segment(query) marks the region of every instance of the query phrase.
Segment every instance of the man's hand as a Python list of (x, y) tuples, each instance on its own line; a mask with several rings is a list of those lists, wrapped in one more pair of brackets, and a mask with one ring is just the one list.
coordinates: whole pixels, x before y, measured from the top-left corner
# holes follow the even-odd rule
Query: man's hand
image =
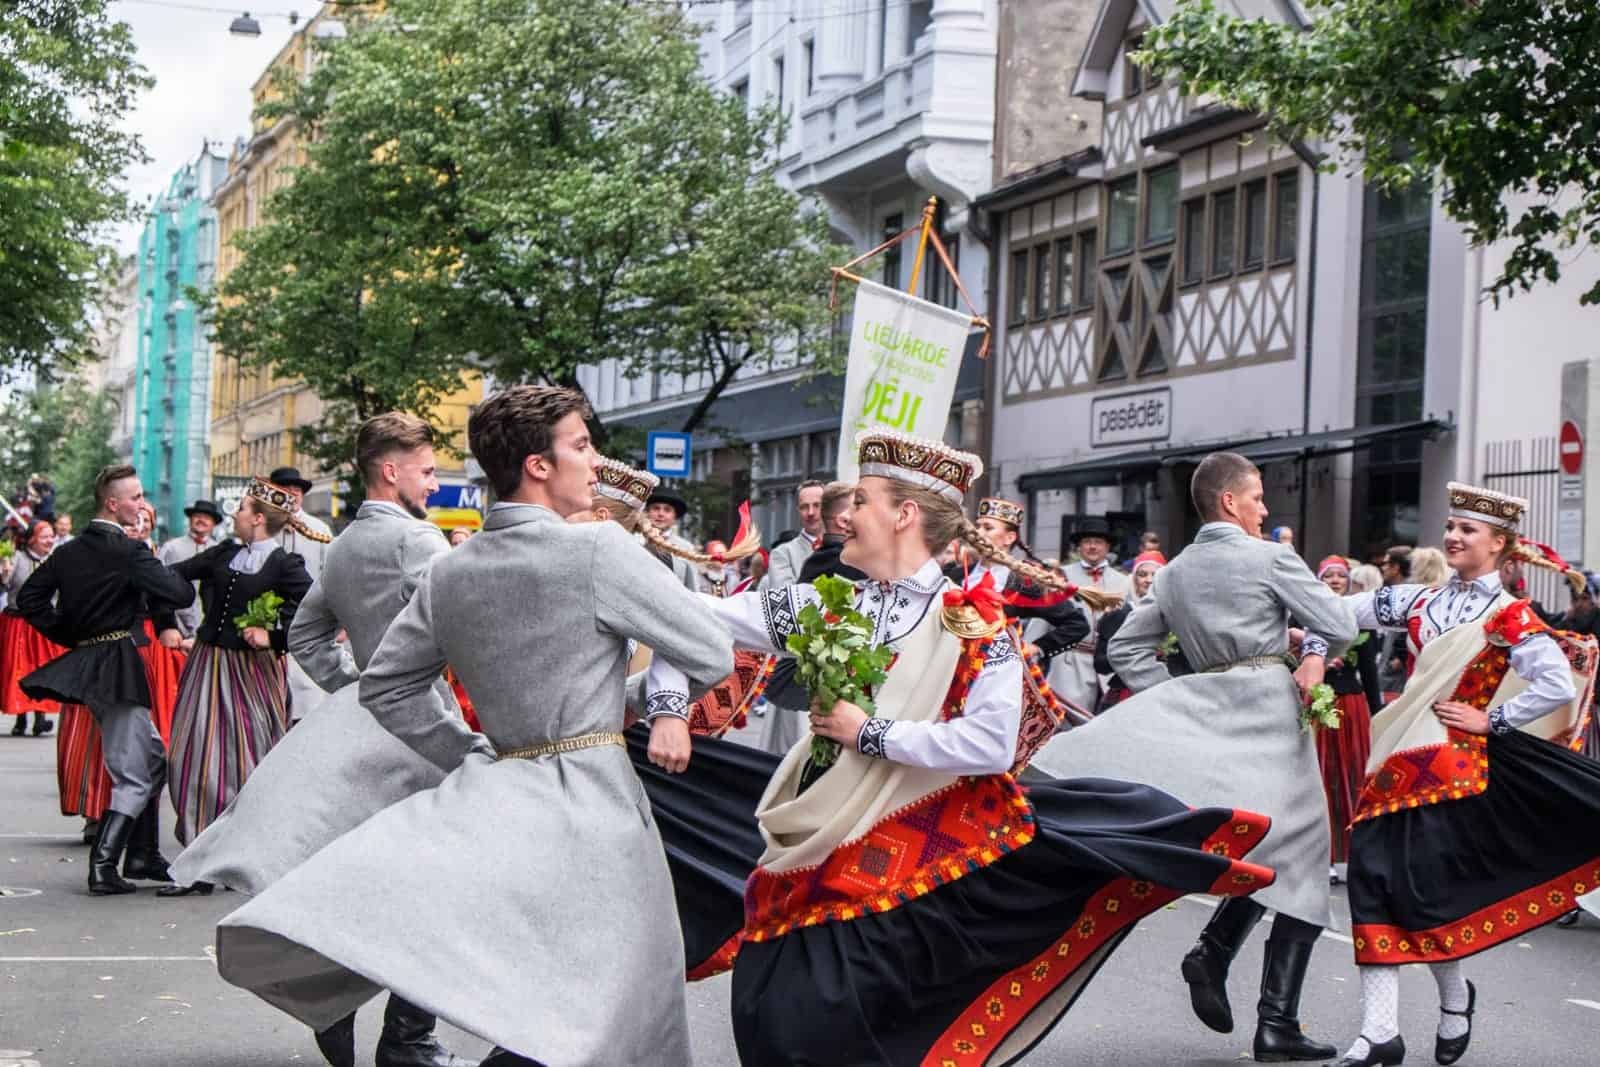
[(195, 644), (195, 638), (192, 637), (188, 638), (184, 638), (180, 643), (180, 648), (185, 652), (192, 652)]
[(647, 752), (650, 762), (670, 773), (682, 773), (688, 766), (692, 751), (690, 730), (687, 720), (671, 715), (659, 715), (652, 721), (650, 738)]
[(158, 640), (161, 646), (170, 649), (178, 649), (182, 647), (183, 638), (181, 632), (175, 628), (162, 629), (158, 636)]
[(1490, 732), (1489, 712), (1464, 703), (1455, 701), (1440, 701), (1433, 705), (1434, 712), (1439, 721), (1448, 728), (1476, 735), (1484, 735)]
[(263, 650), (270, 648), (270, 635), (267, 630), (259, 627), (246, 627), (242, 633), (242, 638), (252, 649)]
[(1326, 670), (1325, 659), (1319, 655), (1311, 655), (1303, 658), (1298, 669), (1294, 673), (1294, 679), (1300, 693), (1302, 703), (1308, 703), (1310, 699), (1310, 689), (1323, 682)]
[(834, 704), (831, 714), (824, 715), (814, 706), (810, 718), (812, 731), (815, 735), (835, 741), (854, 751), (860, 730), (868, 717), (860, 707), (848, 701), (840, 700)]

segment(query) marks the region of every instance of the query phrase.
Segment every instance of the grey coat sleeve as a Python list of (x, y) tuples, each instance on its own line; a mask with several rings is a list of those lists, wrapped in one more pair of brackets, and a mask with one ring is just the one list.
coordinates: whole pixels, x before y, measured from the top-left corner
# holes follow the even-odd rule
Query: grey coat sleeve
[(799, 563), (790, 547), (799, 541), (798, 537), (781, 546), (769, 555), (769, 570), (767, 575), (765, 588), (782, 589), (799, 582)]
[(1350, 601), (1335, 594), (1312, 573), (1304, 561), (1288, 546), (1281, 546), (1273, 561), (1273, 588), (1280, 601), (1307, 634), (1303, 650), (1308, 654), (1318, 651), (1315, 638), (1327, 644), (1327, 649), (1322, 653), (1330, 658), (1341, 655), (1357, 635), (1356, 616)]
[(436, 640), (431, 613), (431, 581), (422, 581), (413, 597), (388, 629), (359, 681), (360, 702), (386, 729), (446, 773), (453, 772), (470, 754), (479, 753), (493, 758), (495, 754), (487, 739), (470, 731), (462, 720), (451, 715), (435, 682), (446, 668), (446, 656)]
[(590, 571), (597, 628), (651, 647), (653, 654), (679, 668), (689, 679), (691, 700), (733, 672), (733, 646), (729, 631), (663, 567), (614, 523), (597, 524)]
[(317, 581), (301, 603), (287, 636), (288, 650), (296, 662), (319, 687), (331, 693), (357, 681), (360, 676), (351, 660), (345, 656), (336, 640), (341, 624), (326, 600), (322, 583)]
[(1157, 654), (1171, 630), (1162, 610), (1158, 593), (1161, 577), (1158, 572), (1151, 594), (1136, 604), (1113, 636), (1106, 651), (1108, 659), (1123, 683), (1136, 693), (1171, 679), (1171, 674)]

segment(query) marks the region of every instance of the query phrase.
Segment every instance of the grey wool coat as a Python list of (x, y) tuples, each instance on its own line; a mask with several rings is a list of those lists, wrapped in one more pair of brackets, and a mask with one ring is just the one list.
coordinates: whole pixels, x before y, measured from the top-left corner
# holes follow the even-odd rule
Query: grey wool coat
[[(1262, 904), (1321, 927), (1329, 924), (1329, 817), (1312, 733), (1301, 730), (1299, 693), (1288, 667), (1279, 662), (1205, 671), (1286, 651), (1289, 618), (1330, 644), (1330, 657), (1338, 655), (1357, 635), (1350, 605), (1319, 582), (1291, 547), (1253, 538), (1236, 526), (1212, 522), (1202, 527), (1195, 542), (1158, 573), (1150, 596), (1136, 606), (1107, 649), (1112, 665), (1136, 694), (1085, 725), (1053, 738), (1034, 758), (1033, 765), (1058, 778), (1098, 777), (1141, 782), (1162, 790), (1193, 807), (1216, 806), (1247, 810), (1271, 817), (1272, 828), (1248, 859), (1276, 870), (1275, 884), (1254, 895)], [(1196, 674), (1172, 678), (1156, 654), (1169, 632), (1175, 633)]]
[[(361, 700), (383, 725), (447, 774), (441, 785), (390, 806), (292, 871), (219, 924), (219, 973), (317, 1029), (326, 1028), (383, 988), (516, 1054), (561, 1067), (689, 1063), (682, 942), (667, 864), (647, 799), (623, 746), (609, 744), (529, 759), (495, 759), (494, 753), (622, 728), (625, 665), (630, 637), (685, 671), (697, 693), (733, 671), (731, 636), (672, 575), (613, 522), (571, 525), (543, 506), (501, 505), (490, 514), (482, 534), (438, 561), (388, 632), (360, 680)], [(471, 693), (486, 737), (473, 734), (441, 707), (433, 682), (448, 661)]]
[[(437, 557), (449, 551), (444, 535), (432, 524), (412, 518), (397, 507), (363, 503), (354, 521), (328, 547), (322, 575), (300, 606), (288, 635), (289, 652), (311, 680), (331, 694), (279, 742), (257, 767), (230, 806), (193, 841), (173, 866), (174, 877), (184, 884), (207, 881), (256, 894), (329, 843), (389, 805), (442, 781), (445, 773), (383, 728), (359, 703), (357, 672), (368, 664), (390, 624), (409, 601)], [(445, 709), (460, 717), (453, 697), (442, 679), (436, 684)], [(349, 651), (334, 641), (341, 628), (348, 634)]]

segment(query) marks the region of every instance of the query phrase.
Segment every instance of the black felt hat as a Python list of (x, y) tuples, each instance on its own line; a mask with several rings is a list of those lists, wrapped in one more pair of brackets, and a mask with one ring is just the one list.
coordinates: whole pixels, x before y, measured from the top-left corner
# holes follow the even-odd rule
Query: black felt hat
[(1084, 537), (1097, 537), (1110, 541), (1112, 537), (1112, 531), (1108, 521), (1103, 517), (1093, 516), (1080, 519), (1074, 525), (1069, 536), (1070, 543), (1075, 547)]
[(219, 524), (225, 520), (221, 511), (213, 501), (206, 499), (197, 499), (192, 506), (185, 508), (183, 513), (187, 517), (192, 517), (197, 514), (206, 515), (210, 517)]
[(672, 507), (680, 520), (686, 515), (689, 509), (686, 500), (666, 490), (657, 488), (649, 497), (646, 503), (646, 507), (658, 503), (665, 503)]
[(313, 487), (312, 483), (303, 477), (298, 469), (294, 467), (281, 467), (276, 469), (269, 475), (268, 480), (273, 484), (287, 488), (296, 488), (305, 493), (309, 493)]

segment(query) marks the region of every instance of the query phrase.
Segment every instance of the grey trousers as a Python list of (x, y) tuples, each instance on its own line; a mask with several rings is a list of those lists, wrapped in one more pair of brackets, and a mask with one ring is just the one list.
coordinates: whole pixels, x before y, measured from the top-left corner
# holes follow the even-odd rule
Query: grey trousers
[(102, 733), (104, 760), (113, 785), (109, 809), (136, 819), (165, 781), (165, 747), (146, 707), (134, 705), (109, 705), (89, 708)]

